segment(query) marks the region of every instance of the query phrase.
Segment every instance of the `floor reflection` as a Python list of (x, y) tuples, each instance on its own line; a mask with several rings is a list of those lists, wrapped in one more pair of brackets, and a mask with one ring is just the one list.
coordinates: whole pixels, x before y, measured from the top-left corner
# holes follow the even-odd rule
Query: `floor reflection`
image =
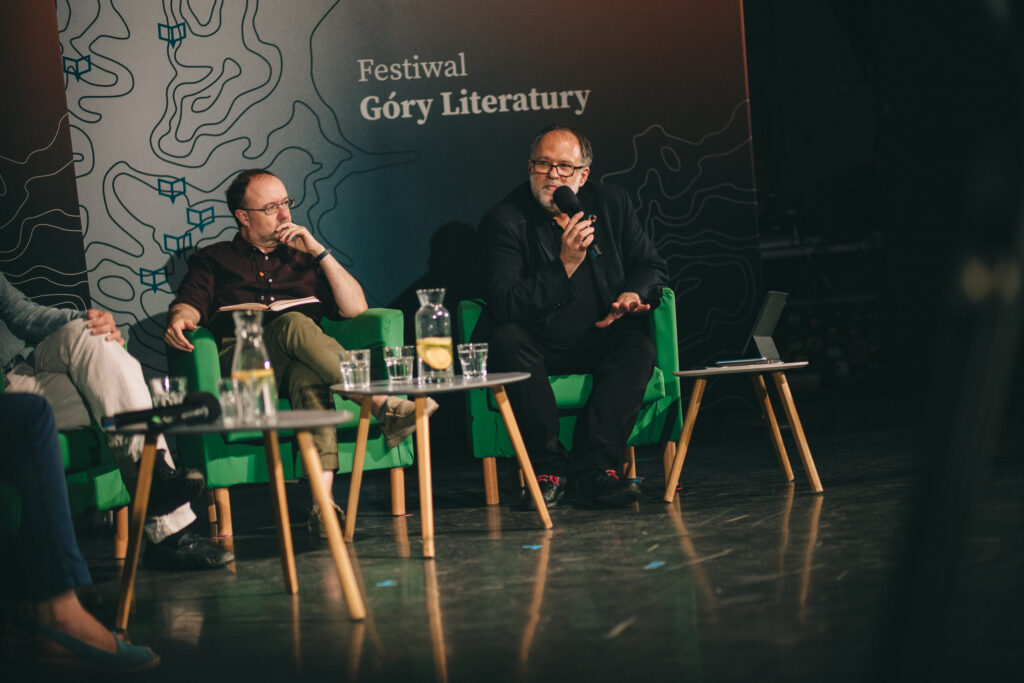
[(713, 624), (717, 622), (718, 616), (716, 596), (703, 565), (703, 559), (698, 555), (689, 532), (683, 520), (680, 497), (678, 494), (666, 508), (670, 519), (679, 536), (680, 544), (684, 554), (688, 560), (698, 589), (706, 605)]
[(543, 531), (540, 540), (540, 549), (535, 574), (532, 599), (528, 611), (528, 616), (520, 644), (517, 667), (519, 680), (525, 681), (530, 679), (529, 658), (538, 624), (541, 617), (541, 611), (547, 579), (548, 567), (550, 559), (551, 541), (554, 531), (550, 529)]
[(426, 602), (435, 669), (436, 679), (439, 683), (447, 683), (448, 677), (448, 666), (440, 598), (440, 591), (438, 583), (436, 561), (432, 559), (424, 560), (424, 578), (426, 594)]
[[(803, 530), (806, 539), (800, 554), (799, 583), (796, 599), (797, 616), (801, 622), (807, 618), (807, 606), (813, 569), (814, 552), (818, 541), (820, 521), (823, 507), (824, 495), (816, 495), (795, 497), (795, 483), (787, 482), (785, 496), (781, 499), (782, 509), (779, 514), (778, 539), (775, 568), (775, 598), (777, 603), (783, 603), (787, 585), (787, 578), (794, 574), (787, 571), (787, 559), (791, 557), (790, 541), (793, 525), (804, 521)], [(719, 599), (705, 567), (708, 560), (730, 554), (733, 549), (727, 548), (703, 556), (697, 551), (693, 536), (688, 529), (684, 520), (688, 515), (682, 511), (680, 496), (665, 508), (679, 538), (681, 547), (693, 570), (694, 578), (712, 624), (717, 623), (719, 616)], [(797, 514), (803, 509), (806, 513), (794, 521), (794, 504), (798, 499)]]

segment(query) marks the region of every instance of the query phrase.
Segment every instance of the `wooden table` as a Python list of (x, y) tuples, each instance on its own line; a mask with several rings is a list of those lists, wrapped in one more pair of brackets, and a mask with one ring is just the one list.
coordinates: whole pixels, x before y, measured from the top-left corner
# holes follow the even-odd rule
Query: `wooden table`
[(521, 372), (489, 374), (481, 378), (468, 378), (458, 375), (449, 381), (433, 383), (374, 381), (365, 387), (358, 388), (346, 387), (341, 384), (332, 385), (331, 390), (349, 397), (361, 396), (361, 407), (346, 516), (345, 538), (353, 541), (369, 428), (372, 395), (406, 395), (412, 397), (415, 403), (416, 447), (418, 465), (423, 553), (425, 558), (434, 558), (434, 534), (429, 432), (429, 421), (426, 414), (426, 400), (429, 395), (486, 388), (492, 391), (499, 411), (504, 421), (520, 467), (544, 529), (550, 529), (552, 524), (504, 388), (505, 384), (522, 381), (529, 377), (529, 373)]
[[(122, 575), (115, 627), (122, 631), (126, 628), (132, 599), (156, 455), (156, 441), (159, 434), (172, 435), (258, 431), (263, 432), (269, 482), (274, 503), (286, 591), (293, 594), (298, 591), (297, 577), (278, 438), (278, 430), (293, 430), (295, 435), (314, 498), (320, 510), (331, 511), (333, 506), (321, 476), (322, 469), (309, 429), (340, 424), (352, 420), (351, 411), (292, 410), (279, 412), (274, 418), (243, 420), (226, 427), (220, 419), (207, 424), (178, 425), (148, 430), (144, 424), (108, 428), (108, 432), (120, 434), (146, 434), (145, 444), (139, 465), (139, 474), (133, 503), (127, 557)], [(323, 517), (329, 545), (351, 618), (358, 621), (366, 617), (366, 610), (344, 542), (336, 515), (324, 513)]]
[(794, 477), (763, 377), (766, 373), (771, 375), (777, 388), (805, 470), (814, 493), (821, 493), (823, 489), (785, 376), (787, 370), (806, 368), (810, 364), (806, 361), (792, 362), (778, 362), (729, 366), (720, 366), (684, 371), (677, 371), (672, 374), (684, 378), (691, 377), (696, 379), (691, 395), (682, 431), (666, 486), (664, 499), (667, 503), (673, 501), (703, 393), (708, 380), (719, 376), (744, 374), (750, 376), (762, 412), (769, 425), (773, 445), (787, 481), (793, 481)]

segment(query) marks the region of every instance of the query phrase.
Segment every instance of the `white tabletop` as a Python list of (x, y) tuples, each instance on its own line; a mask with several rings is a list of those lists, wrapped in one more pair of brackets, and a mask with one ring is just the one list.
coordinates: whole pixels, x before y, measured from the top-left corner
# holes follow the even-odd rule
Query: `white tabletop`
[[(213, 433), (225, 433), (245, 431), (269, 431), (305, 429), (335, 425), (353, 421), (354, 412), (346, 410), (288, 410), (278, 412), (274, 417), (241, 421), (226, 425), (219, 418), (213, 422), (198, 424), (174, 425), (157, 431), (170, 435), (183, 435)], [(123, 434), (147, 433), (147, 425), (140, 423), (136, 424), (104, 428), (107, 432)]]
[(454, 375), (451, 380), (440, 382), (420, 383), (415, 380), (404, 382), (394, 382), (387, 380), (377, 380), (364, 387), (347, 387), (343, 384), (335, 384), (329, 388), (334, 392), (349, 396), (380, 395), (400, 395), (421, 396), (499, 386), (524, 380), (530, 377), (530, 372), (506, 372), (504, 373), (491, 373), (479, 378), (469, 378), (462, 375)]
[(727, 366), (717, 366), (681, 371), (676, 371), (672, 374), (681, 377), (706, 377), (735, 374), (767, 373), (808, 367), (809, 361), (795, 361), (793, 362), (777, 362)]

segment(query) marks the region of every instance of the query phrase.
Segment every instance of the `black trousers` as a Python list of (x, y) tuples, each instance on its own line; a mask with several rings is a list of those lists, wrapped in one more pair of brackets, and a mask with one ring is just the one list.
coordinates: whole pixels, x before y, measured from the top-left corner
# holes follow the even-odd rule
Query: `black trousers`
[[(536, 474), (576, 475), (591, 471), (617, 468), (622, 461), (626, 440), (635, 423), (644, 392), (653, 372), (656, 348), (643, 332), (629, 330), (621, 319), (607, 329), (594, 328), (575, 349), (569, 352), (557, 352), (519, 325), (511, 323), (499, 324), (489, 338), (488, 369), (495, 372), (524, 371), (532, 373), (528, 380), (507, 385), (506, 390)], [(587, 403), (576, 419), (571, 453), (559, 441), (558, 409), (548, 375), (590, 373), (593, 377), (593, 386)]]

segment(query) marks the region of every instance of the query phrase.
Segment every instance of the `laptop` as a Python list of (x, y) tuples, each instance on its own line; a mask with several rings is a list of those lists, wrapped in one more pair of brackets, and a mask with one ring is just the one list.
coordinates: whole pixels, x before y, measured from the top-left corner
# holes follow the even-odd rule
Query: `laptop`
[(714, 367), (723, 367), (781, 362), (781, 358), (772, 337), (789, 293), (775, 291), (768, 291), (753, 328), (747, 347), (749, 349), (752, 342), (758, 355), (752, 357), (730, 360), (723, 360), (715, 362)]

